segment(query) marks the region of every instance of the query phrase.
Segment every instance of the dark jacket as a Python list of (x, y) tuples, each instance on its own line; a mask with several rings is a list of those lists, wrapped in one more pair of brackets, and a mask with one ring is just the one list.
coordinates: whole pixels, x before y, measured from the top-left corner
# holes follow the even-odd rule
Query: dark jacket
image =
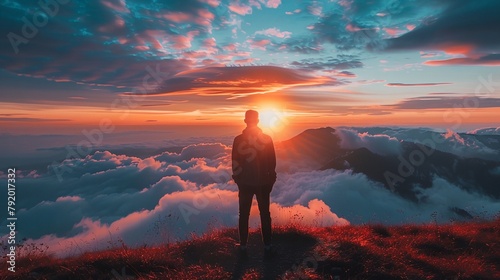
[(240, 186), (264, 186), (268, 187), (270, 191), (276, 179), (276, 174), (275, 170), (276, 164), (276, 159), (274, 147), (271, 137), (263, 133), (261, 129), (257, 127), (247, 127), (242, 134), (237, 136), (234, 140), (232, 150), (232, 160), (233, 180)]

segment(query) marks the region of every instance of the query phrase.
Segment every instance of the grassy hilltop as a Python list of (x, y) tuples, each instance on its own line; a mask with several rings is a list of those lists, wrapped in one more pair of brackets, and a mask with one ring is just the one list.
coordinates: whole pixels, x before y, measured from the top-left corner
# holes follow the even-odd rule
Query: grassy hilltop
[(249, 243), (249, 258), (245, 260), (239, 258), (235, 248), (237, 229), (223, 229), (182, 242), (158, 247), (130, 248), (124, 246), (103, 251), (86, 253), (77, 257), (59, 259), (39, 253), (27, 254), (16, 261), (16, 273), (8, 272), (5, 261), (1, 264), (2, 279), (494, 279), (500, 279), (500, 219), (489, 222), (478, 222), (442, 225), (415, 225), (393, 226), (374, 225), (307, 228), (292, 226), (275, 229), (275, 242), (279, 249), (279, 256), (270, 260), (264, 260), (259, 231), (251, 231)]

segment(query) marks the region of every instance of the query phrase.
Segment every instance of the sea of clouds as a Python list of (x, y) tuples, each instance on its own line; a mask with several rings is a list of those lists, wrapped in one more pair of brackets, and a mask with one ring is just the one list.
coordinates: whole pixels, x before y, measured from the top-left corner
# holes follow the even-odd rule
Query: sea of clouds
[[(395, 154), (399, 153), (400, 142), (404, 141), (422, 144), (444, 152), (450, 153), (465, 158), (478, 158), (487, 160), (500, 161), (500, 128), (488, 128), (472, 130), (466, 133), (459, 133), (449, 130), (445, 132), (432, 130), (423, 128), (390, 128), (384, 127), (352, 128), (338, 128), (336, 134), (343, 140), (341, 144), (343, 148), (354, 148), (365, 147), (382, 155)], [(489, 136), (488, 138), (482, 136)]]
[[(50, 167), (45, 171), (22, 171), (18, 178), (17, 195), (18, 240), (26, 238), (25, 242), (43, 243), (49, 247), (49, 252), (62, 256), (119, 246), (123, 242), (130, 246), (155, 245), (189, 238), (193, 234), (202, 234), (208, 230), (224, 227), (236, 227), (238, 218), (238, 198), (237, 187), (231, 179), (231, 147), (221, 143), (199, 143), (187, 145), (179, 152), (165, 152), (142, 158), (100, 150), (79, 158), (69, 158)], [(393, 224), (438, 222), (443, 223), (462, 219), (450, 208), (461, 208), (480, 218), (489, 219), (500, 213), (500, 202), (482, 194), (468, 192), (438, 177), (434, 178), (433, 188), (418, 190), (419, 195), (427, 199), (417, 204), (401, 197), (361, 174), (333, 169), (320, 171), (289, 167), (293, 162), (282, 161), (278, 158), (278, 178), (271, 195), (271, 213), (274, 225), (298, 224), (308, 226), (328, 226), (371, 223)], [(402, 134), (401, 130), (369, 131), (365, 129), (343, 128), (335, 132), (341, 139), (341, 145), (347, 148), (366, 147), (380, 154), (398, 153), (400, 140), (415, 138), (415, 133)], [(458, 149), (457, 142), (464, 145), (468, 142), (457, 140), (457, 135), (441, 133), (444, 140), (440, 147), (448, 146), (450, 151), (468, 153), (473, 149)], [(258, 208), (255, 201), (251, 211), (251, 226), (256, 229), (259, 224)], [(475, 152), (488, 158), (488, 146)], [(1, 236), (6, 236), (5, 221), (1, 222)]]

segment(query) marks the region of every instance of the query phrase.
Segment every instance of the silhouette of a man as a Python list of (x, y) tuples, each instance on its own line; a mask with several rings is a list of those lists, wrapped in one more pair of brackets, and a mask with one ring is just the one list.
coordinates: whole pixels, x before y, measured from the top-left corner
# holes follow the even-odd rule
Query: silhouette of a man
[(245, 122), (247, 126), (242, 133), (235, 138), (232, 147), (232, 162), (233, 178), (239, 189), (239, 223), (240, 253), (246, 254), (246, 248), (248, 237), (248, 225), (251, 206), (254, 194), (256, 197), (260, 213), (262, 238), (265, 248), (265, 256), (272, 256), (274, 253), (274, 249), (271, 244), (272, 231), (271, 226), (271, 218), (269, 209), (270, 205), (270, 195), (273, 186), (276, 180), (276, 159), (274, 147), (271, 137), (263, 133), (257, 125), (259, 121), (258, 112), (253, 110), (248, 110), (245, 114)]

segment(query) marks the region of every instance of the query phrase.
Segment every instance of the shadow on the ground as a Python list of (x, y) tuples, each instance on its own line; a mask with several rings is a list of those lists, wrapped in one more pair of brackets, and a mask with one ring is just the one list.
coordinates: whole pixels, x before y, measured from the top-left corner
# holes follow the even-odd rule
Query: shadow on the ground
[[(232, 259), (222, 264), (226, 271), (232, 271), (232, 279), (277, 279), (288, 273), (299, 274), (304, 267), (313, 266), (315, 261), (315, 257), (312, 252), (314, 247), (317, 243), (317, 239), (310, 235), (299, 231), (290, 230), (286, 232), (278, 230), (273, 233), (273, 243), (278, 249), (277, 255), (270, 259), (265, 259), (263, 244), (261, 238), (260, 231), (254, 231), (250, 233), (248, 244), (248, 257), (244, 258), (240, 257), (235, 246), (233, 250)], [(231, 231), (227, 234), (237, 240), (237, 231)]]

